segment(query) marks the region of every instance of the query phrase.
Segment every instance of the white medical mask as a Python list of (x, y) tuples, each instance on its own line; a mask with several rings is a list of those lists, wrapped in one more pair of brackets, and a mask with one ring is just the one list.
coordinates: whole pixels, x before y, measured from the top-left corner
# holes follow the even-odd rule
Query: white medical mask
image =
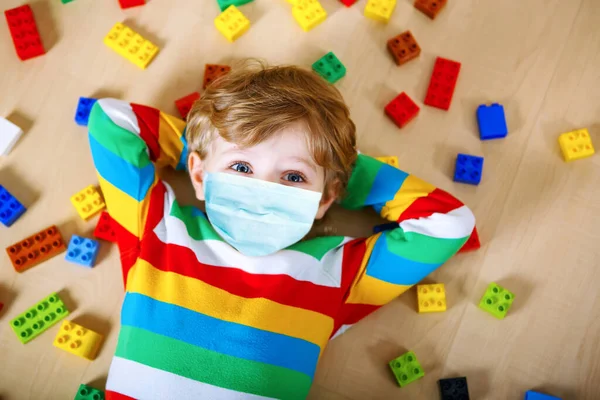
[(265, 256), (276, 252), (300, 241), (311, 229), (320, 204), (321, 193), (227, 173), (209, 173), (204, 178), (206, 211), (209, 220), (217, 232), (224, 240), (243, 254), (250, 256)]

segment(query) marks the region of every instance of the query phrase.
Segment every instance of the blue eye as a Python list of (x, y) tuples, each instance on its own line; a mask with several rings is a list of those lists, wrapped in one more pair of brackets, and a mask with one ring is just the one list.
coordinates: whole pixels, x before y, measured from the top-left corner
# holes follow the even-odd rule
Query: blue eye
[(250, 167), (248, 164), (240, 162), (236, 162), (230, 166), (230, 168), (237, 172), (245, 174), (248, 174), (252, 172)]
[(285, 175), (284, 179), (291, 182), (296, 183), (300, 183), (305, 182), (305, 180), (303, 176), (297, 173), (289, 173)]

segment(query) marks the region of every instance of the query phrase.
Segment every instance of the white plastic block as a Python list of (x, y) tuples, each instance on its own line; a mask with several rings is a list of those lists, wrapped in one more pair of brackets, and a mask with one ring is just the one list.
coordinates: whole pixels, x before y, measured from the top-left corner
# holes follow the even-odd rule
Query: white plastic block
[(9, 154), (13, 147), (22, 135), (23, 131), (16, 125), (5, 119), (0, 116), (0, 156), (5, 156)]

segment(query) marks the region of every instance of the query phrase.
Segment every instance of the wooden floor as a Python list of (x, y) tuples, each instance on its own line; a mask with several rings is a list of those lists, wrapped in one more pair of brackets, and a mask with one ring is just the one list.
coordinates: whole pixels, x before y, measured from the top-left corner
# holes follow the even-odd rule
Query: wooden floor
[[(365, 0), (348, 9), (335, 0), (321, 0), (329, 15), (327, 21), (307, 34), (293, 21), (289, 4), (283, 0), (257, 0), (241, 9), (253, 23), (250, 31), (232, 45), (215, 30), (213, 20), (218, 12), (215, 0), (152, 0), (145, 6), (122, 13), (115, 0), (76, 0), (64, 6), (59, 0), (34, 0), (32, 5), (48, 55), (21, 63), (16, 57), (4, 23), (0, 29), (0, 114), (22, 127), (26, 133), (9, 156), (0, 159), (0, 182), (24, 202), (29, 211), (12, 227), (0, 229), (1, 249), (52, 224), (57, 224), (66, 238), (75, 233), (90, 235), (96, 221), (82, 222), (69, 201), (70, 196), (96, 181), (84, 129), (72, 122), (78, 96), (110, 96), (153, 105), (175, 114), (174, 100), (200, 88), (205, 63), (228, 63), (244, 57), (260, 57), (272, 63), (292, 63), (308, 67), (327, 51), (334, 51), (349, 71), (337, 85), (350, 105), (358, 130), (360, 151), (373, 155), (398, 155), (401, 167), (457, 195), (475, 210), (483, 246), (478, 252), (456, 256), (428, 280), (446, 283), (449, 309), (444, 314), (418, 315), (414, 289), (334, 340), (322, 357), (310, 398), (330, 400), (438, 399), (437, 379), (466, 375), (472, 399), (521, 399), (527, 389), (536, 389), (570, 400), (600, 399), (600, 155), (566, 164), (561, 157), (556, 137), (563, 132), (587, 126), (600, 154), (600, 2), (596, 0), (452, 0), (434, 22), (413, 8), (410, 0), (400, 0), (390, 24), (379, 24), (362, 16)], [(123, 292), (116, 248), (104, 244), (98, 266), (92, 270), (70, 264), (60, 256), (20, 275), (14, 272), (6, 256), (0, 256), (0, 301), (6, 304), (0, 315), (0, 399), (71, 399), (81, 382), (103, 387), (117, 337)], [(54, 290), (62, 293), (75, 321), (107, 336), (98, 359), (90, 363), (51, 346), (58, 326), (24, 346), (9, 329), (9, 320)], [(154, 62), (144, 72), (104, 46), (102, 39), (115, 22), (124, 21), (162, 48)], [(448, 113), (422, 105), (436, 55), (463, 62), (453, 105)], [(510, 133), (505, 140), (480, 142), (475, 117), (476, 106), (489, 101), (505, 104)], [(505, 321), (496, 320), (476, 307), (487, 284), (493, 280), (516, 293), (516, 300)], [(400, 390), (389, 371), (387, 362), (409, 349), (415, 351), (427, 374), (423, 379)], [(383, 106), (402, 90), (422, 106), (418, 119), (399, 131), (383, 114)], [(397, 68), (386, 52), (386, 40), (409, 28), (423, 49), (419, 59)], [(485, 157), (483, 180), (479, 187), (452, 183), (453, 164), (458, 151)], [(341, 233), (368, 233), (372, 216), (359, 215), (349, 227), (337, 222), (348, 215), (336, 211), (319, 230)], [(190, 201), (183, 176), (177, 176), (183, 199)], [(21, 5), (23, 0), (1, 0), (2, 9)]]

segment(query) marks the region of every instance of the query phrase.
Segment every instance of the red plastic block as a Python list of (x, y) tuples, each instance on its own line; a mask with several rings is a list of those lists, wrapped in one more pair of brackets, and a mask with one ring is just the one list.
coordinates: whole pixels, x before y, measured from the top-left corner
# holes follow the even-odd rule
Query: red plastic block
[(420, 11), (427, 15), (429, 18), (434, 19), (446, 4), (448, 0), (415, 0), (414, 6)]
[(65, 250), (66, 246), (56, 226), (51, 226), (5, 249), (16, 272), (21, 272), (53, 257)]
[(445, 110), (448, 110), (450, 106), (461, 67), (461, 63), (439, 57), (436, 60), (424, 104)]
[(33, 13), (29, 5), (25, 5), (4, 11), (16, 52), (19, 58), (24, 61), (28, 59), (36, 57), (45, 54), (45, 52), (37, 27)]
[(471, 235), (467, 241), (459, 251), (459, 253), (460, 253), (477, 250), (481, 247), (480, 241), (478, 235), (477, 228), (474, 228), (474, 229)]
[(385, 108), (385, 113), (395, 122), (398, 127), (402, 128), (419, 113), (420, 108), (413, 102), (405, 92), (403, 92), (392, 100)]
[(352, 5), (358, 1), (359, 0), (340, 0), (342, 4), (343, 4), (348, 7), (352, 6)]
[(3, 307), (3, 303), (0, 303), (0, 311), (1, 311)]
[(203, 90), (213, 81), (219, 77), (228, 73), (232, 68), (226, 65), (222, 65), (206, 64), (204, 77), (203, 84)]
[(131, 8), (133, 7), (145, 5), (145, 0), (119, 0), (120, 7), (123, 9)]
[(175, 101), (176, 106), (183, 119), (186, 119), (189, 112), (194, 102), (200, 98), (200, 95), (197, 91)]
[(101, 214), (96, 227), (93, 233), (94, 237), (111, 242), (117, 243), (115, 230), (113, 225), (114, 221), (110, 215), (104, 210)]
[(411, 60), (417, 58), (422, 50), (409, 30), (387, 41), (387, 46), (389, 51), (394, 58), (397, 65), (401, 65)]

